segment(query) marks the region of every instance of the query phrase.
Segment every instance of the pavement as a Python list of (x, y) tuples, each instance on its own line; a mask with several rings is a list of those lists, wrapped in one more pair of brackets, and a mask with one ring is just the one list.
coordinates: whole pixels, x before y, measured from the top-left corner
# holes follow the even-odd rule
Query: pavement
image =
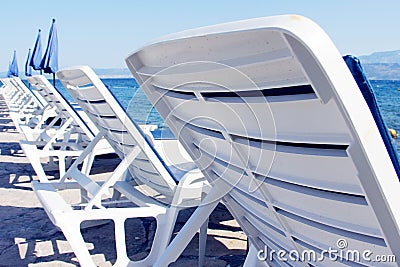
[[(42, 208), (31, 187), (31, 182), (37, 178), (28, 160), (24, 155), (19, 145), (19, 140), (24, 139), (23, 135), (17, 132), (9, 116), (8, 109), (0, 93), (0, 235), (0, 266), (80, 266), (76, 258), (64, 236), (51, 222)], [(208, 233), (205, 266), (242, 266), (246, 253), (246, 237), (236, 222), (221, 203), (210, 217)], [(112, 266), (116, 258), (113, 223), (111, 222), (103, 225), (82, 230), (84, 239), (95, 263), (99, 266)], [(150, 218), (130, 219), (126, 222), (126, 234), (127, 251), (130, 258), (136, 260), (146, 256), (151, 245), (156, 223)], [(198, 239), (196, 235), (177, 261), (169, 266), (198, 266)], [(106, 175), (113, 171), (119, 160), (115, 158), (104, 157), (96, 160), (92, 171), (99, 176)], [(186, 210), (179, 215), (174, 231), (174, 235), (178, 232), (190, 215), (193, 210)], [(57, 172), (49, 172), (49, 175), (57, 176)]]

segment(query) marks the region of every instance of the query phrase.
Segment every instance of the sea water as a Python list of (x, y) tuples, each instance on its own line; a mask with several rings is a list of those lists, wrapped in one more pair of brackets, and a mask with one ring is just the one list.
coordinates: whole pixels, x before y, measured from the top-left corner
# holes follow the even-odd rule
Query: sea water
[[(133, 119), (139, 123), (147, 123), (156, 124), (161, 128), (165, 127), (163, 120), (161, 117), (153, 107), (142, 90), (140, 90), (139, 86), (133, 78), (120, 78), (118, 79), (101, 79), (104, 83), (111, 91)], [(372, 80), (371, 83), (383, 118), (388, 128), (395, 129), (399, 134), (400, 130), (400, 90), (400, 80)], [(65, 95), (68, 100), (73, 101), (71, 97), (57, 80), (56, 83), (57, 88)], [(394, 140), (395, 146), (400, 156), (400, 137), (398, 140)]]
[[(101, 79), (106, 86), (114, 95), (117, 99), (120, 104), (137, 123), (147, 123), (156, 124), (159, 126), (163, 126), (164, 123), (161, 117), (151, 104), (142, 90), (140, 90), (139, 86), (136, 81), (132, 78), (123, 78), (113, 79), (107, 78), (109, 79)], [(69, 102), (75, 102), (73, 98), (69, 94), (67, 91), (57, 79), (56, 82), (56, 86)]]
[(388, 128), (395, 129), (399, 136), (399, 138), (393, 140), (393, 141), (400, 157), (400, 94), (400, 80), (372, 80), (371, 83), (380, 110), (383, 118)]

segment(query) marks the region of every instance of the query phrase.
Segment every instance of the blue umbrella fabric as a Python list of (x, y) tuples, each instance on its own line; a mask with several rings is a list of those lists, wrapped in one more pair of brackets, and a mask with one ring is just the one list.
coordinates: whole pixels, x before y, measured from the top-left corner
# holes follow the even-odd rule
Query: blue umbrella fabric
[(48, 41), (46, 50), (40, 65), (40, 68), (44, 70), (45, 73), (53, 73), (53, 74), (58, 71), (58, 42), (57, 31), (55, 25), (55, 20), (54, 18), (50, 29)]
[(38, 35), (33, 49), (31, 59), (29, 65), (35, 70), (41, 70), (40, 66), (42, 59), (42, 54), (41, 35), (41, 31), (39, 28), (38, 33)]
[(8, 77), (16, 76), (14, 77), (18, 77), (18, 67), (17, 60), (16, 51), (14, 50), (13, 60), (12, 61), (9, 68), (9, 74), (10, 76)]
[(32, 68), (29, 64), (31, 60), (31, 49), (29, 49), (28, 52), (27, 61), (26, 59), (25, 68), (25, 76), (32, 76)]
[(10, 70), (11, 68), (11, 62), (9, 62), (9, 67), (7, 71), (7, 77), (10, 77), (8, 78), (12, 77)]

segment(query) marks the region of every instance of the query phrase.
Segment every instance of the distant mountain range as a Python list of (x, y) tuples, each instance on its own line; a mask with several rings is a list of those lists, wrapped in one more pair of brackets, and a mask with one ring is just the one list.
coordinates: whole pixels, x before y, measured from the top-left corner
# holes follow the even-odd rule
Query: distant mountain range
[(371, 55), (361, 56), (359, 58), (364, 68), (367, 75), (368, 79), (375, 80), (400, 80), (400, 50), (394, 50), (396, 51), (378, 52), (372, 53)]
[[(364, 68), (368, 78), (371, 80), (400, 80), (400, 50), (394, 50), (396, 51), (376, 52), (368, 55), (358, 56)], [(127, 68), (99, 68), (93, 70), (102, 78), (132, 78), (132, 74), (130, 72)], [(0, 72), (0, 77), (6, 77), (6, 72)]]
[(400, 62), (400, 50), (394, 50), (396, 51), (376, 52), (369, 55), (359, 56), (359, 58), (363, 64), (385, 63), (386, 64), (399, 64)]

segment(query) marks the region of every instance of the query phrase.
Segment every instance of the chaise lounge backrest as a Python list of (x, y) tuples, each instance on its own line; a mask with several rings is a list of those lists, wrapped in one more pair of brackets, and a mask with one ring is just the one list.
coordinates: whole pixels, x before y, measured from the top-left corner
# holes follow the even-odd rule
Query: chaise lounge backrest
[(51, 84), (45, 77), (41, 75), (36, 76), (28, 77), (28, 81), (35, 90), (48, 102), (51, 107), (55, 107), (57, 114), (64, 122), (72, 117), (71, 129), (73, 129), (73, 132), (80, 134), (82, 141), (89, 142), (94, 138), (98, 131), (98, 129), (94, 128), (89, 128), (88, 120), (85, 121), (81, 116), (72, 106), (58, 90), (54, 88)]
[(30, 100), (30, 104), (33, 105), (38, 108), (42, 108), (46, 106), (47, 104), (44, 100), (40, 98), (36, 95), (28, 88), (27, 87), (19, 77), (15, 77), (10, 79), (11, 84), (16, 88)]
[(78, 68), (61, 71), (57, 74), (60, 80), (77, 102), (87, 114), (109, 142), (119, 156), (123, 159), (135, 149), (139, 149), (139, 154), (129, 166), (129, 170), (138, 183), (147, 185), (163, 197), (162, 201), (170, 201), (173, 197), (177, 183), (176, 177), (174, 176), (155, 150), (138, 125), (132, 120), (112, 94), (104, 85), (90, 67), (83, 66)]
[[(400, 191), (398, 164), (385, 137), (385, 131), (373, 115), (375, 107), (371, 111), (352, 74), (332, 42), (319, 26), (304, 17), (288, 15), (229, 23), (196, 29), (166, 36), (136, 51), (126, 59), (127, 65), (153, 104), (182, 143), (210, 182), (224, 191), (222, 199), (257, 250), (282, 251), (286, 254), (311, 250), (324, 257), (323, 265), (332, 264), (326, 252), (329, 248), (343, 250), (370, 251), (375, 255), (393, 255), (400, 258)], [(287, 257), (284, 263), (275, 253), (265, 258), (273, 266), (288, 266), (305, 264)], [(338, 263), (367, 266), (371, 263), (362, 256), (358, 261), (345, 256)], [(311, 266), (318, 264), (312, 260), (302, 259)]]

